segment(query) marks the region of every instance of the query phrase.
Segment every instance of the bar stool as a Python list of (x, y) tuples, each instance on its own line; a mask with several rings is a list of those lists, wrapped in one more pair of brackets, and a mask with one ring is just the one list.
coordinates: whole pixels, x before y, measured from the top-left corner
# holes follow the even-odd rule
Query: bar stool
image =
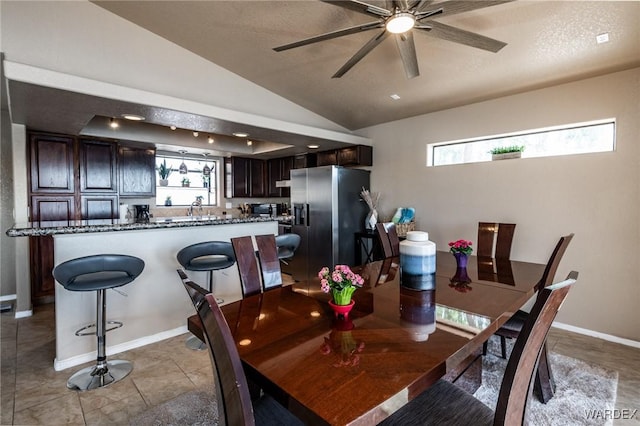
[[(131, 372), (133, 367), (131, 363), (123, 360), (106, 361), (106, 332), (122, 327), (123, 323), (116, 321), (106, 321), (106, 297), (105, 290), (122, 286), (135, 280), (143, 271), (145, 264), (143, 260), (133, 256), (112, 254), (104, 254), (83, 257), (70, 260), (60, 264), (53, 269), (53, 277), (66, 289), (70, 291), (96, 291), (96, 323), (82, 328), (75, 332), (76, 336), (97, 335), (97, 358), (95, 366), (85, 368), (72, 375), (67, 382), (67, 388), (74, 390), (84, 391), (103, 387), (120, 380), (125, 377)], [(95, 332), (85, 332), (92, 327), (96, 328)], [(112, 324), (116, 326), (108, 329), (106, 324)]]
[(299, 246), (301, 241), (300, 235), (293, 233), (288, 233), (275, 236), (275, 241), (278, 255), (278, 259), (287, 265), (287, 260), (289, 260), (294, 256), (295, 252)]
[[(193, 244), (182, 249), (177, 253), (177, 259), (180, 264), (185, 270), (196, 271), (207, 271), (209, 275), (208, 283), (209, 286), (208, 291), (213, 292), (214, 285), (213, 280), (213, 271), (225, 269), (235, 264), (236, 260), (233, 248), (230, 242), (216, 241), (210, 241)], [(185, 344), (192, 349), (204, 349), (204, 343), (197, 336), (191, 336)], [(216, 302), (220, 304), (224, 303), (224, 299), (216, 298)]]

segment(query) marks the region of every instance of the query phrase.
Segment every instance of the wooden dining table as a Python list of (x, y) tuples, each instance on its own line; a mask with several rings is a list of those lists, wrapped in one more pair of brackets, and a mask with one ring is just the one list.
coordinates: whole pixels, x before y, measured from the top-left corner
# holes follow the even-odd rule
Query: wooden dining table
[(331, 296), (320, 291), (320, 281), (301, 282), (275, 289), (223, 306), (222, 310), (232, 332), (249, 381), (274, 397), (307, 424), (352, 425), (369, 425), (378, 423), (442, 378), (467, 386), (464, 375), (478, 376), (482, 344), (517, 310), (532, 296), (546, 265), (516, 261), (499, 261), (471, 256), (466, 270), (471, 283), (452, 282), (452, 277), (458, 276), (454, 257), (449, 252), (437, 252), (435, 289), (419, 291), (402, 287), (398, 258), (391, 258), (355, 268), (365, 279), (365, 285), (354, 293), (355, 306), (346, 318), (336, 316), (327, 303)]

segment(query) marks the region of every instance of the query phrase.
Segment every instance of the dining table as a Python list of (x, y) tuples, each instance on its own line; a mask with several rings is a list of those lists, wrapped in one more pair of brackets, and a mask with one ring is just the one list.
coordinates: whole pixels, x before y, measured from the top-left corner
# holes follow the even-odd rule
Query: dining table
[(440, 379), (449, 380), (463, 387), (470, 386), (465, 376), (471, 376), (471, 393), (481, 381), (481, 349), (484, 342), (534, 295), (546, 265), (529, 262), (470, 257), (462, 281), (454, 258), (449, 252), (437, 251), (436, 258), (435, 284), (433, 289), (417, 290), (403, 286), (398, 257), (376, 261), (354, 268), (364, 279), (364, 285), (353, 294), (354, 308), (346, 316), (336, 315), (329, 305), (330, 295), (322, 292), (319, 279), (301, 282), (273, 289), (223, 306), (222, 310), (234, 338), (248, 381), (271, 395), (306, 424), (337, 425), (370, 425), (379, 423)]

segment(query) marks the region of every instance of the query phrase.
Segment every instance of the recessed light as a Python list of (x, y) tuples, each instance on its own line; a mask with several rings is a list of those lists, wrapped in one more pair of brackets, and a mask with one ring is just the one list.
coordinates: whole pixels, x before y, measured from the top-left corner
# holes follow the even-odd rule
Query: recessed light
[(137, 121), (141, 121), (145, 120), (145, 117), (133, 114), (122, 114), (121, 116), (126, 119), (128, 120)]
[(170, 128), (172, 131), (175, 131), (177, 127), (175, 125), (171, 125)]
[(609, 33), (604, 33), (597, 35), (596, 38), (597, 43), (600, 44), (607, 43), (609, 40)]
[(249, 339), (243, 339), (238, 342), (238, 344), (241, 346), (247, 346), (251, 344), (253, 342)]
[(306, 146), (311, 149), (315, 149), (319, 148), (319, 145), (313, 144), (308, 145)]
[(389, 96), (394, 100), (398, 100), (402, 98), (397, 94), (393, 94)]
[(234, 136), (242, 138), (249, 136), (249, 134), (248, 133), (240, 132), (236, 132), (232, 133)]

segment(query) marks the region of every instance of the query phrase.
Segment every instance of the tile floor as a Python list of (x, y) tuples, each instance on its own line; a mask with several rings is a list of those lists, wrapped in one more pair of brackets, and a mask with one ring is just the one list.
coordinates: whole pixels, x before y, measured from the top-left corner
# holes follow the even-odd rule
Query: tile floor
[[(146, 409), (198, 387), (212, 385), (210, 363), (207, 351), (191, 351), (184, 346), (186, 334), (110, 357), (134, 361), (134, 371), (122, 381), (102, 389), (81, 393), (66, 389), (66, 379), (81, 366), (58, 372), (53, 371), (52, 362), (55, 355), (54, 305), (35, 307), (35, 316), (16, 320), (13, 312), (1, 314), (1, 352), (0, 425), (60, 425), (64, 424), (81, 425), (128, 424), (129, 419)], [(640, 410), (640, 349), (633, 348), (552, 328), (548, 342), (550, 350), (618, 371), (619, 379), (616, 409)], [(640, 411), (633, 420), (616, 420), (615, 425), (640, 425)]]

